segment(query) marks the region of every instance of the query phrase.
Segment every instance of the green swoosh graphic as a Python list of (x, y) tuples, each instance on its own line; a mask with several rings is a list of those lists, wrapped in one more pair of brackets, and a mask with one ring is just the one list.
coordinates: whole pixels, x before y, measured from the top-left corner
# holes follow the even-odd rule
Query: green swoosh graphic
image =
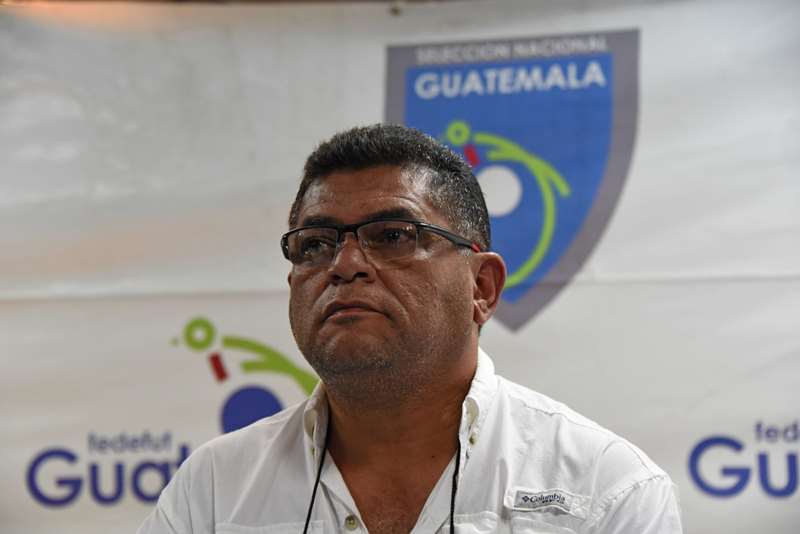
[[(527, 151), (519, 145), (502, 137), (484, 132), (476, 132), (471, 136), (474, 144), (488, 146), (487, 157), (490, 161), (513, 161), (525, 165), (534, 177), (542, 196), (543, 206), (543, 223), (536, 246), (523, 264), (507, 278), (505, 288), (513, 287), (524, 281), (537, 267), (545, 256), (551, 244), (557, 218), (557, 207), (553, 188), (562, 197), (568, 197), (572, 193), (569, 184), (551, 164)], [(443, 137), (457, 146), (462, 146), (469, 140), (471, 132), (468, 124), (460, 119), (450, 123)]]
[(531, 254), (521, 266), (507, 278), (505, 287), (509, 288), (518, 285), (534, 271), (546, 254), (551, 244), (557, 216), (557, 209), (553, 187), (561, 197), (568, 197), (571, 193), (570, 186), (555, 168), (544, 160), (533, 155), (517, 144), (501, 137), (483, 132), (476, 132), (473, 137), (474, 142), (479, 145), (485, 145), (491, 147), (487, 153), (489, 161), (514, 161), (525, 165), (534, 177), (541, 193), (543, 204), (543, 222), (537, 244)]
[(223, 336), (222, 343), (224, 348), (244, 351), (259, 355), (258, 359), (241, 362), (241, 368), (245, 373), (258, 372), (269, 372), (285, 374), (291, 377), (307, 395), (311, 393), (319, 379), (314, 375), (297, 367), (287, 358), (279, 352), (253, 340), (232, 336)]

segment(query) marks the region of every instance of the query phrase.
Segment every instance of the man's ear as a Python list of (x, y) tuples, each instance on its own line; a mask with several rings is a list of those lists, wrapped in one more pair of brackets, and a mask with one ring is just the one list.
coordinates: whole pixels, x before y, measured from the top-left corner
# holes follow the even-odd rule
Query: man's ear
[(493, 252), (481, 252), (473, 255), (474, 290), (473, 295), (473, 320), (480, 326), (486, 323), (493, 314), (499, 302), (501, 293), (506, 279), (506, 266), (501, 256)]

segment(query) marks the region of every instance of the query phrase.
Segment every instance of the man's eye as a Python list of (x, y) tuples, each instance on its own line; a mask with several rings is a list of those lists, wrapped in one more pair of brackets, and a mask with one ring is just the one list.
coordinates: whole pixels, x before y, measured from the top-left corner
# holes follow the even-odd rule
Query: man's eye
[(311, 237), (303, 240), (301, 244), (301, 254), (305, 256), (317, 256), (325, 253), (336, 245), (329, 240), (316, 237)]
[(383, 232), (382, 241), (389, 242), (394, 242), (403, 238), (402, 233), (398, 230), (388, 230)]
[(387, 227), (382, 230), (379, 235), (377, 241), (379, 244), (386, 245), (392, 245), (403, 244), (414, 240), (414, 227)]

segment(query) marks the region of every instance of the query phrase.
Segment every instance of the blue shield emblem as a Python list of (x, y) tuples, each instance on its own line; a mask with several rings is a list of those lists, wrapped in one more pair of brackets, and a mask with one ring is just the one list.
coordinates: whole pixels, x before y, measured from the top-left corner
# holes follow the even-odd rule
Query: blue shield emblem
[(486, 195), (491, 220), (492, 248), (506, 259), (509, 275), (496, 316), (511, 329), (518, 329), (548, 303), (577, 272), (597, 242), (615, 206), (625, 180), (633, 148), (638, 102), (638, 31), (618, 32), (497, 41), (390, 47), (387, 93), (387, 121), (409, 125), (428, 133), (461, 154), (470, 163)]

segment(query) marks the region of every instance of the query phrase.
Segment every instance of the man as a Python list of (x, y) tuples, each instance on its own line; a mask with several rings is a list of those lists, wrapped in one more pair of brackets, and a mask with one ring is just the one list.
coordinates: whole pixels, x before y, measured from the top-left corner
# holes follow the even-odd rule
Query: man
[(375, 125), (338, 134), (310, 155), (281, 245), (291, 263), (289, 312), (293, 334), (302, 353), (322, 379), (308, 401), (202, 446), (187, 460), (163, 492), (157, 506), (141, 528), (140, 534), (192, 533), (249, 534), (317, 532), (425, 533), (458, 532), (669, 534), (682, 532), (677, 504), (670, 478), (637, 448), (557, 402), (495, 375), (490, 358), (478, 346), (479, 331), (495, 311), (505, 279), (504, 261), (490, 250), (489, 216), (477, 181), (463, 160), (422, 133), (400, 126)]

